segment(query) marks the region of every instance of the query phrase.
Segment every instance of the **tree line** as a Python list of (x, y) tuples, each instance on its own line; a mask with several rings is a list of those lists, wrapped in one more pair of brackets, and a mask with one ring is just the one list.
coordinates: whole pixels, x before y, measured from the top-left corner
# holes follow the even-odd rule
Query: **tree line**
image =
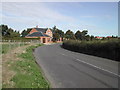
[(86, 40), (87, 41), (95, 39), (96, 38), (92, 35), (90, 35), (92, 36), (88, 35), (88, 31), (86, 30), (81, 31), (79, 30), (74, 34), (75, 33), (71, 30), (67, 30), (65, 34), (62, 30), (59, 30), (55, 25), (52, 29), (53, 33), (53, 40), (56, 41), (61, 37), (65, 39), (69, 40), (73, 39), (71, 40)]
[(10, 38), (14, 39), (15, 38), (20, 37), (20, 32), (11, 28), (7, 28), (9, 27), (6, 25), (0, 25), (0, 33), (1, 33), (0, 37), (5, 38)]
[[(95, 40), (96, 38), (92, 35), (88, 35), (88, 31), (86, 30), (81, 30), (83, 31), (79, 30), (74, 33), (72, 30), (67, 30), (64, 34), (64, 31), (59, 29), (55, 26), (53, 28), (49, 28), (52, 30), (53, 34), (53, 41), (58, 41), (60, 38), (68, 40), (72, 40), (70, 39), (74, 40), (89, 41)], [(28, 35), (31, 30), (30, 28), (27, 29), (22, 31), (21, 33), (18, 31), (11, 28), (8, 28), (8, 26), (3, 24), (1, 25), (0, 26), (0, 31), (2, 34), (2, 38), (10, 38), (14, 39), (19, 38), (23, 38), (27, 35)]]

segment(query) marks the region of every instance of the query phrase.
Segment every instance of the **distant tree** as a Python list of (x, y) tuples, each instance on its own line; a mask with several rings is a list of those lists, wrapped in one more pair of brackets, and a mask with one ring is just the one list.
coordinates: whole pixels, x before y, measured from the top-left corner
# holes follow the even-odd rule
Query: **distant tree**
[(27, 30), (23, 30), (21, 34), (22, 37), (24, 37), (29, 34), (29, 32), (33, 29), (29, 28)]
[(26, 30), (26, 34), (30, 34), (29, 33), (32, 29), (33, 28), (29, 28)]
[(88, 32), (87, 30), (83, 30), (82, 33), (83, 36), (86, 36)]
[(26, 30), (23, 30), (21, 34), (22, 37), (25, 37), (27, 34)]
[(76, 39), (74, 33), (70, 30), (68, 30), (65, 34), (65, 38), (70, 39)]
[(53, 36), (53, 40), (54, 42), (57, 41), (60, 37), (58, 33), (54, 33)]
[(82, 37), (82, 33), (78, 30), (75, 34), (76, 39), (81, 40), (82, 40), (81, 37)]
[(94, 38), (94, 36), (92, 34), (90, 37), (91, 42)]
[(2, 25), (4, 24), (0, 25), (0, 32), (2, 32), (2, 36), (9, 35), (8, 28), (8, 26), (6, 25)]
[(11, 28), (9, 28), (8, 31), (10, 34), (8, 37), (12, 38), (16, 37), (20, 37), (20, 33), (18, 31), (14, 30)]
[(57, 27), (55, 25), (52, 29), (52, 31), (54, 34), (57, 29)]
[(79, 40), (88, 40), (86, 41), (90, 40), (90, 36), (86, 34), (89, 32), (86, 30), (84, 30), (81, 32), (78, 30), (75, 34), (76, 39)]
[(87, 30), (83, 30), (82, 33), (82, 40), (86, 40), (86, 36), (88, 32)]
[(60, 37), (64, 37), (64, 32), (61, 30), (57, 29), (56, 28), (55, 33), (58, 33)]
[(61, 38), (59, 37), (63, 38), (64, 36), (64, 32), (56, 27), (55, 25), (52, 29), (53, 35), (53, 41), (57, 41), (57, 40)]
[(85, 38), (88, 42), (91, 38), (90, 37), (90, 36), (91, 35), (86, 35)]
[(6, 25), (0, 25), (0, 32), (2, 33), (2, 37), (5, 38), (9, 38), (20, 37), (20, 33), (18, 31), (11, 29), (13, 28), (8, 28), (8, 26)]

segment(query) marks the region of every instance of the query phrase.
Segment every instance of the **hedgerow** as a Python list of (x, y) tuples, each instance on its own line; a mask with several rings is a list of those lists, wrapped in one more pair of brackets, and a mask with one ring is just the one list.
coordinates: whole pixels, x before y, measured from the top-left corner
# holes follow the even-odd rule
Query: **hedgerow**
[(119, 61), (120, 57), (119, 55), (120, 51), (120, 39), (116, 39), (118, 40), (105, 40), (91, 41), (85, 41), (71, 40), (67, 40), (63, 42), (62, 47), (69, 50), (81, 53), (92, 55), (101, 57), (106, 58), (117, 61)]

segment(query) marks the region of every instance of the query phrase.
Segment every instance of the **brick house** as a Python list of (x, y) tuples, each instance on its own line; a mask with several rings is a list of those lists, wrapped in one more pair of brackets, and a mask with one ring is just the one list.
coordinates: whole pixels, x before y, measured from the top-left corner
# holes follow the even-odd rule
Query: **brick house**
[(103, 37), (96, 36), (95, 38), (98, 39), (103, 39)]
[(53, 35), (52, 31), (48, 28), (38, 28), (38, 26), (35, 27), (37, 28), (31, 28), (31, 30), (27, 36), (24, 37), (27, 38), (40, 38), (40, 42), (43, 43), (48, 43), (52, 42)]

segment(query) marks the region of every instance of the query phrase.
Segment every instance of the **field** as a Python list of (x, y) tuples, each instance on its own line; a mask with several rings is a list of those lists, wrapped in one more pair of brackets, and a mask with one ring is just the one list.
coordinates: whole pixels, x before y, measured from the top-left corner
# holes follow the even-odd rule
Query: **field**
[(15, 46), (15, 43), (14, 46), (10, 46), (11, 48), (11, 50), (9, 49), (9, 44), (4, 44), (2, 48), (3, 60), (2, 59), (3, 63), (3, 76), (2, 87), (5, 88), (49, 88), (50, 86), (50, 85), (46, 79), (45, 80), (43, 73), (42, 75), (41, 70), (40, 68), (35, 61), (35, 59), (33, 55), (33, 49), (38, 47), (39, 46), (43, 45), (41, 44), (35, 44), (31, 45), (27, 44), (26, 45), (20, 44)]
[(103, 40), (89, 41), (82, 41), (70, 40), (64, 41), (62, 47), (66, 49), (81, 53), (83, 53), (87, 54), (101, 57), (110, 59), (112, 60), (119, 61), (120, 57), (119, 55), (120, 51), (120, 39), (114, 39), (116, 40), (112, 39), (114, 40)]
[(17, 43), (15, 44), (2, 44), (2, 51), (1, 49), (2, 53), (2, 54), (6, 54), (6, 53), (14, 48), (21, 46), (23, 46), (23, 44), (19, 44)]

